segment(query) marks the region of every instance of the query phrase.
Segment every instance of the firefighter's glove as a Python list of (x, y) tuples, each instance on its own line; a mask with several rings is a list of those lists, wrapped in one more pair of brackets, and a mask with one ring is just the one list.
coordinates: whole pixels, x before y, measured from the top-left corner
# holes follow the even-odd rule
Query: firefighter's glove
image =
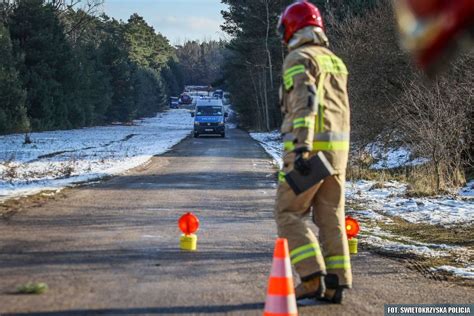
[(295, 151), (296, 155), (294, 163), (294, 168), (298, 171), (304, 176), (310, 175), (311, 171), (311, 165), (309, 159), (308, 160), (310, 150), (306, 148), (300, 148), (296, 150)]

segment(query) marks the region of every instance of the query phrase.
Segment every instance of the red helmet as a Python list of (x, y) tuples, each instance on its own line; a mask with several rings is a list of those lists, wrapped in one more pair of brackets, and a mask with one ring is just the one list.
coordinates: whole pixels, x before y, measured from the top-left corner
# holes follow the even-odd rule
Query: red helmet
[(301, 29), (308, 26), (315, 26), (324, 29), (324, 27), (321, 15), (317, 7), (310, 3), (305, 0), (301, 0), (287, 7), (281, 16), (278, 27), (278, 31), (280, 35), (283, 39), (285, 43), (288, 43), (289, 41), (296, 32)]

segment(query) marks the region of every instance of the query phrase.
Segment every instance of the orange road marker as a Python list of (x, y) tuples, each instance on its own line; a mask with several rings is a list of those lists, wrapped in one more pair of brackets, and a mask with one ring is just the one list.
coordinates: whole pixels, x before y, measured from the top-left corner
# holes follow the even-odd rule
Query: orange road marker
[(193, 251), (197, 250), (197, 237), (194, 233), (198, 230), (199, 226), (199, 220), (194, 214), (190, 213), (185, 213), (179, 220), (178, 225), (183, 234), (180, 238), (180, 250)]
[(289, 255), (288, 244), (287, 239), (283, 238), (279, 238), (276, 240), (271, 273), (268, 285), (267, 297), (265, 303), (264, 316), (298, 316), (291, 266)]
[(348, 238), (349, 248), (350, 254), (357, 254), (358, 252), (358, 238), (354, 238), (359, 234), (360, 228), (358, 221), (353, 218), (349, 216), (347, 216), (345, 220), (346, 229), (346, 233)]

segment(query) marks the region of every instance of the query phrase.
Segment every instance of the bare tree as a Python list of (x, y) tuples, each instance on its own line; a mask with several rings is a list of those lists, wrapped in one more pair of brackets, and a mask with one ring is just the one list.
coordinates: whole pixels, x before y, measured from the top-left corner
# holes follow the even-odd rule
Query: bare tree
[(96, 14), (101, 8), (105, 1), (103, 0), (46, 0), (46, 3), (50, 3), (54, 7), (60, 11), (64, 12), (71, 9), (78, 9), (82, 10), (88, 14)]
[(101, 12), (105, 0), (46, 0), (56, 8), (60, 18), (63, 22), (66, 35), (70, 38), (73, 43), (75, 43), (91, 20), (91, 18)]
[[(77, 9), (79, 8), (91, 14), (95, 13), (103, 4), (106, 0), (45, 0), (45, 3), (49, 3), (58, 10), (65, 11), (72, 8)], [(20, 0), (1, 0), (1, 4), (13, 5), (17, 4)]]
[(269, 75), (271, 87), (272, 91), (274, 89), (273, 70), (272, 59), (271, 52), (269, 46), (269, 36), (270, 30), (272, 26), (270, 20), (269, 4), (269, 0), (263, 0), (266, 10), (266, 29), (265, 46), (267, 54), (267, 58), (269, 70)]
[[(46, 0), (43, 2), (53, 6), (56, 10), (64, 25), (66, 35), (71, 38), (73, 42), (77, 39), (87, 23), (91, 20), (91, 17), (103, 12), (103, 5), (106, 0)], [(0, 18), (5, 18), (20, 0), (1, 0), (0, 5)]]
[[(435, 179), (434, 188), (436, 192), (464, 184), (464, 169), (473, 162), (470, 151), (473, 143), (472, 127), (473, 103), (474, 96), (472, 85), (472, 78), (458, 77), (454, 73), (445, 77), (436, 79), (433, 83), (426, 83), (421, 76), (405, 85), (405, 91), (397, 106), (397, 111), (401, 118), (399, 131), (403, 131), (406, 141), (416, 155), (430, 159), (427, 166), (431, 166), (431, 173)], [(470, 67), (470, 63), (466, 60), (457, 65), (459, 67)]]

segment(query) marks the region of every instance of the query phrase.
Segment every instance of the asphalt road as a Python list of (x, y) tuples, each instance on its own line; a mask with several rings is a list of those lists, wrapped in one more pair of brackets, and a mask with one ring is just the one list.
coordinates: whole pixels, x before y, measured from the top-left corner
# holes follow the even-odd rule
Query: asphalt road
[[(275, 169), (263, 150), (242, 130), (230, 130), (227, 138), (188, 138), (164, 156), (156, 157), (147, 165), (96, 185), (66, 191), (62, 196), (36, 207), (27, 207), (0, 224), (0, 315), (98, 315), (213, 314), (261, 315), (270, 268), (276, 231), (272, 216), (275, 190)], [(474, 301), (474, 289), (429, 279), (406, 268), (402, 263), (366, 252), (353, 257), (355, 276), (354, 287), (342, 306), (319, 305), (299, 308), (300, 315), (383, 315), (383, 305), (389, 303), (466, 303)], [(176, 220), (187, 211), (195, 212), (201, 220), (198, 245), (199, 249), (196, 253), (181, 252), (178, 248), (179, 233)], [(17, 285), (31, 281), (47, 282), (50, 289), (43, 295), (14, 295)]]

